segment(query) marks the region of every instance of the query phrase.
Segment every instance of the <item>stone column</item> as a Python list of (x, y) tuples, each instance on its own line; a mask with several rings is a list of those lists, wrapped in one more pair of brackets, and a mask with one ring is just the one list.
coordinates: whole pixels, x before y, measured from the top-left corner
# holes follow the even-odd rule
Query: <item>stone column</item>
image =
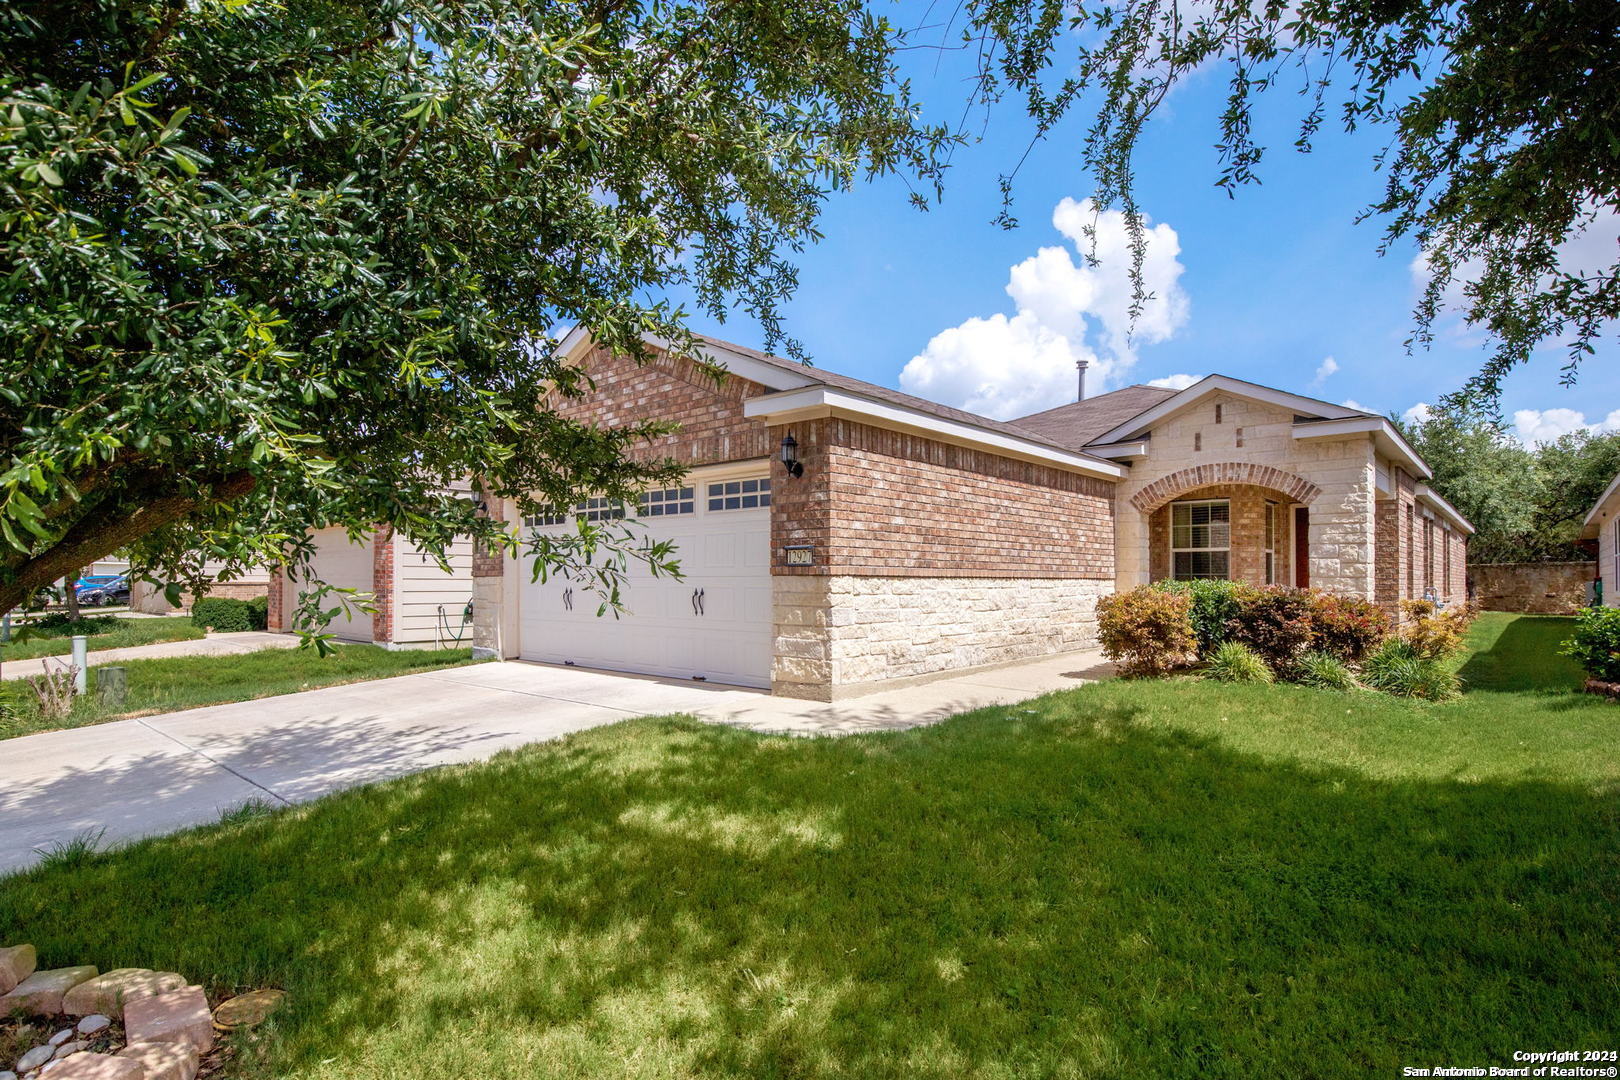
[[(472, 557), (473, 619), (472, 656), (479, 659), (502, 659), (505, 654), (502, 634), (505, 594), (504, 581), (506, 554), (475, 543)], [(492, 499), (489, 512), (493, 516), (503, 520), (500, 506)]]

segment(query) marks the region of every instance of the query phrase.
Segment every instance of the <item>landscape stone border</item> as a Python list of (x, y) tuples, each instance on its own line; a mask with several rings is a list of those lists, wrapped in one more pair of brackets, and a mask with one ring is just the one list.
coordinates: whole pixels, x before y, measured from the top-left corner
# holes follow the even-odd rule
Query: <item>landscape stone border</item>
[(211, 1009), (204, 990), (177, 973), (127, 967), (103, 973), (87, 965), (38, 970), (35, 946), (25, 944), (0, 948), (0, 1020), (16, 1015), (47, 1019), (61, 1017), (66, 1025), (19, 1057), (10, 1070), (0, 1069), (1, 1080), (194, 1080), (203, 1058), (214, 1047), (216, 1026), (225, 1029), (257, 1023), (274, 1010), (284, 995), (280, 990), (257, 990), (225, 1000), (217, 1013)]

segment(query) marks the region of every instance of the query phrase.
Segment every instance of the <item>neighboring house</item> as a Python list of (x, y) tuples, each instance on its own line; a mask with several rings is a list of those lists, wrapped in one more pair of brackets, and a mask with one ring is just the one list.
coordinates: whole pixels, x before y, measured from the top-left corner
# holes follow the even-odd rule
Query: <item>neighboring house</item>
[[(447, 554), (452, 571), (447, 574), (434, 558), (410, 541), (387, 530), (379, 530), (354, 543), (341, 527), (312, 531), (315, 553), (307, 569), (319, 580), (338, 588), (355, 590), (357, 597), (376, 609), (372, 614), (347, 605), (327, 629), (342, 641), (376, 643), (391, 648), (445, 648), (471, 644), (472, 546), (469, 540), (456, 541)], [(269, 630), (290, 631), (299, 592), (286, 571), (278, 569), (271, 576), (269, 584)], [(335, 598), (322, 603), (325, 608), (341, 606)]]
[(1616, 476), (1594, 505), (1584, 521), (1580, 539), (1597, 541), (1597, 557), (1593, 576), (1601, 591), (1602, 603), (1606, 606), (1620, 606), (1616, 591), (1620, 586), (1620, 476)]
[[(206, 591), (206, 596), (248, 600), (267, 595), (270, 573), (262, 567), (251, 568), (227, 581), (218, 579), (224, 564), (216, 562), (206, 562), (203, 567), (204, 572), (213, 579)], [(178, 605), (170, 605), (163, 588), (137, 579), (131, 581), (130, 609), (134, 611), (151, 614), (162, 614), (177, 610), (189, 612), (196, 599), (189, 589), (181, 592)]]
[[(1387, 419), (1218, 375), (1180, 391), (1134, 386), (1007, 424), (723, 342), (707, 341), (708, 353), (733, 375), (722, 385), (662, 350), (645, 367), (608, 353), (577, 332), (561, 348), (594, 377), (590, 396), (557, 402), (563, 413), (609, 426), (655, 416), (681, 426), (640, 451), (690, 466), (683, 483), (644, 496), (637, 514), (653, 537), (677, 542), (682, 580), (632, 576), (623, 618), (596, 617), (596, 604), (562, 579), (537, 584), (516, 560), (480, 554), (473, 559), (476, 645), (488, 654), (772, 688), (778, 694), (826, 700), (929, 677), (1082, 648), (1094, 644), (1096, 601), (1118, 589), (1165, 577), (1212, 577), (1313, 586), (1373, 599), (1394, 613), (1405, 597), (1463, 598), (1469, 523), (1424, 483), (1430, 472)], [(604, 518), (624, 511), (593, 499), (569, 513)], [(525, 521), (525, 530), (567, 528), (568, 513)], [(780, 460), (789, 438), (799, 470)]]

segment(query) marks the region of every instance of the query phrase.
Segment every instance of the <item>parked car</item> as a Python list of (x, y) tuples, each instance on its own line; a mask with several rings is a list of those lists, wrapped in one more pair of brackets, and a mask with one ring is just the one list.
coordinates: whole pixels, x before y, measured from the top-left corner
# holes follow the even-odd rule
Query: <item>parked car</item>
[(123, 575), (119, 575), (99, 582), (81, 582), (76, 591), (78, 601), (81, 606), (110, 606), (130, 603), (130, 589), (127, 577)]

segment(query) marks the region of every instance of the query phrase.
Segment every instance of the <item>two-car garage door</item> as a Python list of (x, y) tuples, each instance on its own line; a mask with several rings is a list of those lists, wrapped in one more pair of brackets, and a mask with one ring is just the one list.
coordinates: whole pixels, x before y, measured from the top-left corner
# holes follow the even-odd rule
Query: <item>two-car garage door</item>
[[(525, 659), (761, 687), (771, 685), (772, 627), (770, 560), (770, 478), (766, 476), (701, 480), (644, 496), (638, 515), (649, 541), (673, 540), (682, 578), (655, 577), (643, 566), (633, 567), (622, 599), (626, 610), (615, 618), (611, 611), (598, 616), (601, 599), (578, 584), (554, 576), (547, 583), (530, 582), (524, 572), (520, 605), (521, 656)], [(551, 524), (535, 522), (536, 528), (571, 528), (550, 518)], [(575, 510), (588, 515), (604, 508), (592, 505)]]

